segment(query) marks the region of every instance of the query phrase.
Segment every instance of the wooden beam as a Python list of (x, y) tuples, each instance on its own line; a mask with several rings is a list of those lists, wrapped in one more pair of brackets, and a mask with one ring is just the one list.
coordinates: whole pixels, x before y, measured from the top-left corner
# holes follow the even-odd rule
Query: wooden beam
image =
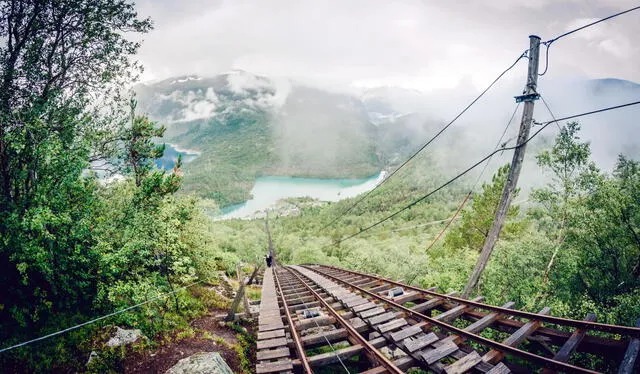
[[(470, 325), (463, 330), (473, 333), (479, 332), (483, 330), (489, 326), (498, 319), (502, 317), (502, 314), (493, 312), (489, 314)], [(510, 301), (501, 306), (504, 308), (512, 308), (515, 304), (515, 302)]]
[[(535, 320), (531, 320), (503, 341), (503, 344), (511, 346), (516, 347), (530, 335), (537, 330), (540, 326), (542, 322)], [(484, 362), (492, 363), (496, 363), (504, 357), (503, 353), (494, 349), (493, 348), (482, 357)], [(544, 315), (548, 315), (550, 312), (550, 308), (545, 306), (538, 314)]]
[(482, 358), (475, 350), (462, 358), (458, 360), (454, 363), (444, 368), (445, 372), (448, 374), (460, 374), (465, 373), (470, 370), (479, 363), (482, 362)]
[[(587, 329), (576, 329), (563, 345), (558, 352), (554, 355), (553, 359), (557, 361), (568, 362), (570, 357), (577, 348), (587, 332)], [(592, 322), (596, 320), (596, 315), (591, 313), (584, 318), (584, 321)], [(548, 374), (554, 373), (557, 371), (550, 369), (546, 369), (541, 373)]]
[(360, 353), (363, 349), (362, 345), (357, 344), (349, 347), (344, 348), (334, 351), (309, 357), (308, 360), (309, 364), (314, 367), (318, 367), (331, 364), (347, 359)]
[[(636, 338), (630, 341), (624, 357), (617, 374), (627, 374), (638, 373), (635, 369), (637, 365), (637, 360), (640, 350), (640, 339)], [(636, 322), (636, 327), (640, 327), (640, 317)]]

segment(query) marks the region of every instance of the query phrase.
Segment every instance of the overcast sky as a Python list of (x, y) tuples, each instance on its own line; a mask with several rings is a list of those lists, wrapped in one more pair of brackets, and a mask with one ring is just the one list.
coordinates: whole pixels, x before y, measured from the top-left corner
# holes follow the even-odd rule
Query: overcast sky
[[(140, 0), (137, 5), (141, 15), (152, 17), (156, 29), (146, 36), (139, 57), (146, 69), (143, 81), (191, 73), (208, 76), (234, 69), (240, 69), (269, 76), (284, 76), (325, 85), (398, 86), (428, 91), (471, 84), (477, 88), (486, 85), (528, 47), (528, 34), (536, 34), (546, 40), (575, 27), (640, 4), (639, 0), (529, 0), (457, 1), (329, 0), (252, 0)], [(547, 78), (596, 78), (613, 77), (640, 82), (640, 10), (616, 18), (558, 41), (550, 49), (550, 69)], [(523, 75), (515, 72), (508, 78), (523, 80)]]

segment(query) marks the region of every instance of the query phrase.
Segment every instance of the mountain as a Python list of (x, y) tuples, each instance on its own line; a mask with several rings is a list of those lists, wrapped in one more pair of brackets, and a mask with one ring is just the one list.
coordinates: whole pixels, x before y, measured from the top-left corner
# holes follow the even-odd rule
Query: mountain
[(222, 207), (250, 199), (249, 192), (256, 178), (261, 175), (279, 175), (340, 178), (363, 177), (375, 174), (383, 165), (377, 147), (377, 129), (369, 120), (366, 108), (360, 99), (352, 95), (330, 92), (281, 80), (274, 80), (241, 71), (206, 78), (192, 75), (172, 78), (151, 84), (138, 85), (136, 89), (140, 110), (167, 127), (164, 141), (182, 148), (197, 150), (200, 155), (184, 166), (185, 179), (184, 190), (217, 200)]
[[(381, 169), (399, 164), (428, 140), (477, 94), (468, 84), (450, 89), (427, 93), (395, 87), (382, 87), (364, 90), (360, 95), (329, 91), (304, 85), (285, 79), (272, 79), (240, 70), (211, 77), (183, 76), (136, 86), (140, 109), (168, 127), (164, 141), (195, 154), (184, 167), (185, 179), (183, 190), (217, 200), (221, 207), (246, 201), (256, 178), (262, 175), (276, 175), (339, 178), (368, 177)], [(513, 94), (521, 89), (514, 83), (491, 91), (430, 146), (426, 153), (433, 159), (433, 167), (445, 168), (453, 172), (468, 167), (471, 162), (492, 151), (513, 111)], [(586, 111), (637, 99), (640, 95), (640, 85), (619, 79), (601, 79), (560, 82), (542, 82), (539, 89), (558, 116)], [(583, 138), (593, 141), (594, 156), (602, 165), (612, 165), (619, 152), (635, 158), (640, 157), (637, 132), (637, 109), (629, 109), (581, 119)], [(514, 142), (519, 114), (508, 129), (503, 140)], [(542, 105), (536, 105), (535, 120), (551, 119), (547, 109)], [(532, 143), (545, 142), (554, 136), (555, 128), (549, 128)], [(501, 163), (508, 162), (509, 154), (498, 156)]]

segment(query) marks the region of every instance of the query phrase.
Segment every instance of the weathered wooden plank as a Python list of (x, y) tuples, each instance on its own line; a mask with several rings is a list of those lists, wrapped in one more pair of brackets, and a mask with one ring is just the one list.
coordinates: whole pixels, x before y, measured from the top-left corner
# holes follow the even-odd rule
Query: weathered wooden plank
[(334, 363), (339, 362), (339, 359), (344, 360), (356, 355), (360, 353), (363, 349), (362, 345), (357, 344), (359, 345), (355, 345), (330, 352), (313, 356), (308, 359), (309, 364), (313, 367), (317, 367), (327, 365)]
[(260, 350), (256, 353), (256, 357), (258, 361), (265, 360), (269, 360), (277, 358), (285, 357), (289, 357), (290, 355), (290, 351), (288, 347), (283, 347), (276, 349)]
[(307, 329), (312, 327), (332, 325), (336, 322), (335, 318), (331, 316), (320, 316), (318, 317), (304, 319), (294, 322), (296, 330), (299, 331)]
[(376, 348), (380, 348), (387, 345), (387, 342), (385, 338), (381, 336), (374, 339), (370, 340), (369, 339), (369, 344)]
[(259, 318), (259, 325), (265, 325), (278, 324), (278, 323), (282, 324), (282, 317), (280, 316), (274, 317), (276, 316), (266, 316), (268, 317)]
[(366, 289), (370, 287), (379, 285), (379, 281), (375, 280), (373, 280), (358, 286), (364, 289)]
[[(469, 332), (476, 333), (482, 331), (502, 316), (502, 314), (498, 313), (490, 313), (465, 328), (464, 330)], [(511, 309), (515, 304), (515, 302), (510, 301), (506, 303), (501, 307)]]
[[(442, 313), (433, 318), (445, 322), (449, 322), (455, 319), (464, 313), (468, 309), (473, 309), (469, 305), (461, 304)], [(473, 299), (472, 301), (476, 301), (479, 302), (485, 299), (484, 297), (480, 296)]]
[(464, 373), (471, 369), (479, 363), (482, 362), (482, 358), (475, 350), (462, 358), (458, 360), (454, 363), (444, 368), (445, 372), (448, 374), (459, 374)]
[(371, 325), (375, 325), (383, 323), (395, 318), (396, 316), (394, 312), (388, 312), (381, 314), (371, 318), (367, 320)]
[[(434, 298), (420, 304), (415, 305), (410, 308), (411, 309), (418, 312), (422, 313), (423, 312), (434, 308), (444, 303), (446, 299), (438, 297), (434, 297)], [(449, 296), (454, 296), (458, 294), (458, 292), (451, 292), (445, 295)]]
[(287, 346), (287, 339), (285, 338), (273, 338), (275, 339), (262, 340), (257, 342), (257, 348), (258, 350), (263, 349), (274, 348), (276, 347)]
[(357, 330), (359, 332), (363, 332), (367, 330), (368, 326), (360, 317), (350, 318), (349, 322), (353, 328)]
[(284, 325), (281, 323), (277, 323), (279, 324), (263, 325), (259, 325), (259, 332), (263, 332), (280, 329), (283, 329)]
[(342, 329), (337, 329), (304, 336), (300, 338), (300, 340), (303, 346), (316, 344), (328, 341), (332, 342), (343, 338), (347, 337), (348, 334), (346, 330), (341, 328)]
[[(618, 370), (618, 374), (625, 374), (638, 373), (635, 370), (637, 366), (637, 361), (640, 350), (640, 339), (636, 338), (635, 339), (631, 339), (623, 359), (620, 366)], [(640, 317), (636, 322), (636, 327), (640, 327)]]
[(294, 369), (291, 359), (286, 359), (286, 360), (264, 363), (258, 363), (256, 366), (256, 373), (258, 374), (269, 373), (280, 372)]
[(353, 312), (357, 313), (362, 312), (369, 309), (372, 309), (378, 306), (378, 304), (371, 302), (368, 303), (359, 305), (352, 308)]
[(422, 312), (430, 310), (444, 303), (444, 299), (437, 297), (435, 297), (425, 302), (409, 307), (413, 310), (422, 313)]
[(435, 333), (431, 332), (431, 333), (414, 338), (408, 338), (403, 341), (405, 348), (411, 353), (421, 349), (439, 340)]
[(413, 301), (421, 297), (421, 293), (415, 291), (412, 291), (405, 293), (402, 295), (392, 298), (393, 301), (399, 304), (403, 304), (407, 302)]
[(392, 285), (388, 284), (384, 284), (370, 289), (367, 291), (374, 293), (379, 293), (387, 290), (393, 287)]
[(505, 364), (501, 362), (495, 366), (490, 370), (485, 373), (487, 374), (507, 374), (511, 373), (511, 371)]
[(422, 332), (422, 327), (426, 324), (423, 322), (416, 324), (398, 331), (391, 334), (391, 337), (394, 342), (398, 342), (404, 339), (418, 334)]
[(402, 370), (407, 371), (412, 367), (417, 365), (417, 361), (410, 356), (405, 356), (397, 359), (393, 361), (394, 365)]
[(422, 358), (430, 365), (436, 362), (459, 349), (458, 347), (454, 342), (449, 341), (449, 342), (438, 347), (434, 349), (428, 351), (421, 354)]
[(381, 314), (385, 312), (385, 309), (381, 307), (376, 307), (378, 308), (370, 309), (360, 313), (360, 317), (364, 319), (368, 318)]
[(257, 337), (258, 340), (264, 340), (273, 338), (284, 337), (285, 335), (284, 329), (279, 329), (281, 330), (274, 330), (266, 332), (258, 332)]
[(351, 308), (355, 307), (359, 305), (365, 304), (369, 302), (368, 300), (361, 297), (356, 298), (358, 299), (353, 299), (346, 302), (345, 301), (345, 305), (347, 305), (347, 307)]
[(407, 325), (407, 321), (403, 318), (398, 318), (400, 319), (395, 319), (386, 323), (376, 326), (378, 330), (382, 334), (395, 330), (404, 326)]
[[(519, 329), (503, 341), (503, 344), (508, 345), (514, 347), (518, 346), (519, 344), (539, 328), (541, 324), (540, 321), (535, 320), (531, 320), (524, 325)], [(492, 349), (483, 356), (483, 361), (490, 363), (495, 363), (502, 359), (503, 355), (500, 351)], [(551, 312), (549, 307), (544, 307), (538, 314), (547, 315)]]
[[(587, 329), (576, 329), (571, 336), (560, 349), (553, 358), (553, 359), (557, 361), (568, 362), (571, 355), (577, 348), (587, 332)], [(584, 321), (592, 322), (596, 320), (596, 315), (591, 313), (584, 318)]]

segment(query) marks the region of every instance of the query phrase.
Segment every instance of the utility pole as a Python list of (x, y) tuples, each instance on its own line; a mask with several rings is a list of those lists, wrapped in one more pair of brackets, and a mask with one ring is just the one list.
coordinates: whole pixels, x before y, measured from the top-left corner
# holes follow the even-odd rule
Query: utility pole
[(516, 97), (516, 102), (525, 102), (517, 142), (517, 148), (515, 149), (507, 180), (503, 188), (501, 197), (492, 226), (485, 240), (480, 255), (465, 287), (462, 296), (468, 298), (473, 290), (476, 286), (487, 264), (491, 254), (498, 239), (510, 206), (512, 195), (516, 187), (526, 149), (526, 145), (525, 141), (528, 139), (533, 119), (534, 103), (539, 97), (536, 90), (537, 86), (539, 57), (540, 36), (531, 35), (529, 37), (530, 43), (528, 72), (526, 88), (523, 95)]

